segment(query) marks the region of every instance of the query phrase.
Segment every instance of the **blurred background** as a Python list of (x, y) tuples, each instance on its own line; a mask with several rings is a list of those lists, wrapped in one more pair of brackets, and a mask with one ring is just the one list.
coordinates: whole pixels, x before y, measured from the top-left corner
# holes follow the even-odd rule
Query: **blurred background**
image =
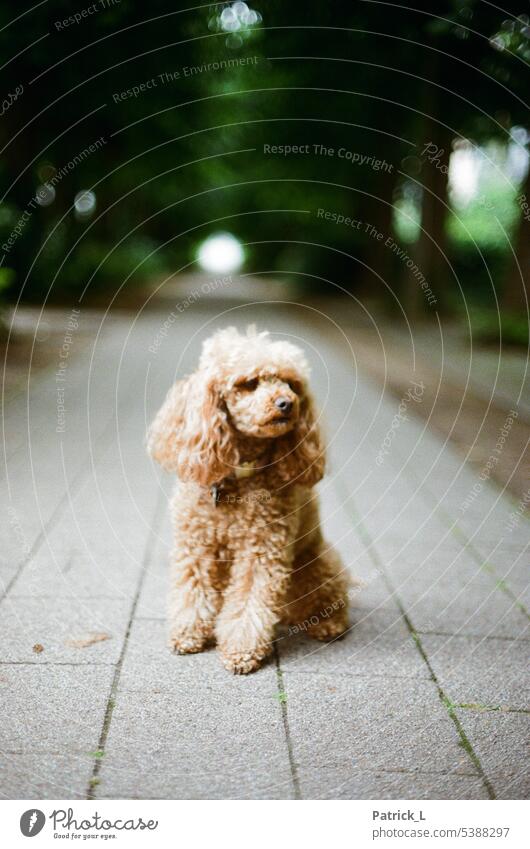
[(108, 304), (141, 301), (145, 292), (181, 272), (242, 273), (253, 279), (266, 274), (281, 284), (285, 296), (301, 299), (347, 293), (387, 315), (403, 310), (416, 321), (434, 321), (437, 314), (471, 323), (477, 341), (527, 345), (527, 290), (530, 271), (530, 200), (527, 109), (530, 21), (526, 2), (494, 4), (474, 0), (397, 4), (360, 0), (340, 2), (292, 4), (270, 0), (189, 6), (154, 0), (147, 7), (117, 0), (97, 0), (91, 6), (56, 0), (24, 12), (5, 4), (0, 12), (3, 86), (0, 167), (1, 296), (4, 302)]

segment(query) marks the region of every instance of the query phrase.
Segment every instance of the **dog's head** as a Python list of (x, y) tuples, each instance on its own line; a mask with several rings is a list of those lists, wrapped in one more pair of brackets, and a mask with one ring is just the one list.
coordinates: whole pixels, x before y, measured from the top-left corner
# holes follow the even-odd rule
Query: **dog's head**
[(208, 486), (231, 474), (246, 457), (240, 455), (249, 440), (260, 440), (265, 448), (259, 465), (270, 479), (278, 483), (296, 482), (308, 486), (314, 485), (322, 476), (324, 468), (324, 452), (308, 387), (309, 369), (302, 351), (287, 341), (273, 341), (267, 332), (258, 333), (251, 327), (244, 336), (232, 327), (218, 332), (205, 342), (197, 371), (189, 377), (179, 381), (172, 387), (148, 432), (148, 448), (151, 455), (168, 470), (175, 471), (183, 481), (193, 481)]

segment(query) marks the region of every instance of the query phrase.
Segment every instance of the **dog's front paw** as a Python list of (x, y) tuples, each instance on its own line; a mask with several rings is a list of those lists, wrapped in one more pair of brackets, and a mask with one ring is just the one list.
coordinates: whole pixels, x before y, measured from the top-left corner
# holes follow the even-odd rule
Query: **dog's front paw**
[(248, 674), (258, 669), (264, 659), (270, 651), (270, 647), (257, 648), (250, 650), (232, 650), (226, 647), (220, 649), (220, 654), (222, 663), (225, 669), (234, 674)]
[(212, 640), (213, 634), (213, 625), (202, 622), (196, 622), (191, 625), (182, 626), (174, 625), (170, 628), (169, 646), (175, 653), (182, 654), (201, 652)]

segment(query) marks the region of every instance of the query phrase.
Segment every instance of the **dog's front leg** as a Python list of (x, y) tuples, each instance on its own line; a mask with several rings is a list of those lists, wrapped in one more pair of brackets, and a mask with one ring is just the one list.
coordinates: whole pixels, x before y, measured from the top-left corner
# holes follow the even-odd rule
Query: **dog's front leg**
[(170, 560), (170, 594), (169, 615), (170, 645), (177, 652), (182, 654), (201, 651), (213, 636), (215, 621), (220, 605), (221, 599), (215, 587), (214, 575), (217, 568), (216, 551), (214, 544), (202, 538), (200, 533), (194, 534), (187, 528), (187, 533), (177, 532)]
[(280, 611), (287, 595), (292, 565), (292, 552), (286, 536), (271, 532), (269, 536), (263, 534), (258, 541), (247, 540), (243, 550), (238, 552), (233, 562), (229, 585), (225, 593), (223, 606), (216, 625), (217, 644), (224, 667), (237, 674), (244, 674), (254, 671), (271, 651), (275, 627), (280, 618)]

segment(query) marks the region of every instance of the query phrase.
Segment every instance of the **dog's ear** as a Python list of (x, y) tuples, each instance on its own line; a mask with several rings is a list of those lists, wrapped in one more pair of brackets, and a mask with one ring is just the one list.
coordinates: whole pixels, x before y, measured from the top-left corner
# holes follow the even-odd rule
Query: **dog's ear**
[(221, 480), (238, 464), (239, 457), (221, 397), (214, 380), (200, 371), (185, 380), (176, 383), (169, 392), (163, 405), (148, 431), (148, 451), (167, 471), (175, 471), (182, 481), (192, 481), (208, 486)]
[(147, 448), (150, 455), (167, 471), (176, 471), (178, 462), (178, 456), (182, 443), (182, 437), (186, 427), (186, 410), (191, 378), (186, 378), (176, 382), (171, 388), (167, 394), (163, 404), (156, 415), (147, 432)]
[(309, 487), (313, 486), (323, 477), (325, 469), (325, 449), (317, 419), (313, 400), (310, 395), (306, 393), (301, 402), (300, 415), (296, 428), (278, 441), (276, 457), (273, 461), (272, 471), (285, 483), (290, 482)]
[(215, 379), (197, 375), (198, 390), (195, 394), (195, 402), (193, 413), (189, 418), (185, 444), (180, 452), (177, 473), (182, 480), (189, 480), (208, 486), (220, 481), (234, 470), (239, 462), (239, 456), (231, 426)]

